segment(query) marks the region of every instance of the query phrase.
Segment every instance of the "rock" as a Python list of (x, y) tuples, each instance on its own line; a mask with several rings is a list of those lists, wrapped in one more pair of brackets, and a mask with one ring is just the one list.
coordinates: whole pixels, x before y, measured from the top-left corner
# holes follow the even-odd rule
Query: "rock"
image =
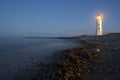
[(109, 67), (108, 72), (111, 72), (111, 68), (110, 69)]
[[(98, 48), (98, 44), (94, 43), (89, 43), (91, 44), (88, 44), (85, 46), (79, 48), (75, 48), (67, 50), (66, 51), (67, 53), (64, 60), (59, 61), (57, 64), (57, 71), (52, 73), (54, 74), (50, 77), (54, 78), (51, 80), (81, 80), (82, 78), (83, 73), (81, 72), (88, 71), (86, 72), (90, 73), (92, 69), (92, 65), (96, 63), (97, 64), (99, 59), (101, 58), (99, 53), (97, 53), (101, 50), (99, 49)], [(96, 51), (93, 51), (94, 48)]]
[(96, 49), (97, 52), (100, 52), (100, 49)]
[(76, 75), (80, 76), (82, 74), (79, 73)]
[(91, 72), (90, 68), (88, 71), (89, 72)]
[(101, 73), (102, 69), (102, 68), (100, 68), (99, 70)]
[(117, 68), (116, 71), (117, 74), (119, 72)]

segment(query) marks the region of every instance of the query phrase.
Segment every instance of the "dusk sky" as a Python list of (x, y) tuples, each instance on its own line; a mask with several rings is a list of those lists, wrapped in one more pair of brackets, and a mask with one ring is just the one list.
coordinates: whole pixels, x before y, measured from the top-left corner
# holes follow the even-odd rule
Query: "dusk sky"
[(26, 34), (27, 32), (28, 36), (76, 36), (84, 34), (95, 34), (96, 25), (95, 18), (96, 14), (100, 12), (102, 12), (104, 17), (103, 18), (103, 32), (120, 32), (120, 0), (0, 0), (0, 37), (7, 36), (15, 36), (13, 37), (19, 36), (23, 36), (25, 32)]

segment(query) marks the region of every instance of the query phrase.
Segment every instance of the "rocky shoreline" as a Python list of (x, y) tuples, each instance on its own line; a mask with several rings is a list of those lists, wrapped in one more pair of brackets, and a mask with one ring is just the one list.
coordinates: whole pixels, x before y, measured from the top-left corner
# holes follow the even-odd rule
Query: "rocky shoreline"
[(101, 55), (98, 48), (99, 44), (97, 43), (90, 43), (92, 44), (88, 44), (84, 46), (78, 48), (74, 48), (72, 49), (66, 50), (67, 53), (64, 60), (58, 62), (57, 65), (58, 69), (52, 74), (50, 76), (51, 80), (83, 80), (83, 78), (85, 74), (85, 72), (91, 72), (94, 66), (94, 65), (99, 64), (99, 62), (102, 56)]
[(49, 62), (47, 63), (39, 62), (39, 60), (33, 64), (34, 68), (28, 69), (26, 73), (29, 73), (29, 78), (26, 78), (26, 80), (119, 80), (120, 78), (120, 67), (119, 69), (120, 63), (120, 34), (109, 34), (111, 35), (97, 36), (83, 36), (71, 38), (79, 43), (83, 42), (82, 43), (82, 46), (74, 48), (61, 51), (53, 55), (46, 58), (44, 59), (48, 59)]

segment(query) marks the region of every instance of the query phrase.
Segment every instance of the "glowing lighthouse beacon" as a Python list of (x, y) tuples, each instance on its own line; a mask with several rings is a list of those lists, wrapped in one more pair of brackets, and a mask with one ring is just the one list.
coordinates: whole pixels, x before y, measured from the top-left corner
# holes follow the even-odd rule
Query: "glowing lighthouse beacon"
[(96, 35), (102, 35), (103, 34), (102, 31), (102, 25), (103, 15), (100, 13), (98, 13), (96, 17)]

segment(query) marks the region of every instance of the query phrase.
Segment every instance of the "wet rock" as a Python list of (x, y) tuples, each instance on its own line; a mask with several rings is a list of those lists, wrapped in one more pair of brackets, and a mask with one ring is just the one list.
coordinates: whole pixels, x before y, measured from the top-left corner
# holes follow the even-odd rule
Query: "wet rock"
[[(100, 61), (101, 55), (97, 52), (99, 51), (98, 49), (98, 43), (91, 43), (89, 44), (88, 44), (85, 46), (79, 48), (75, 48), (67, 50), (67, 54), (65, 59), (61, 61), (60, 60), (57, 64), (58, 67), (57, 72), (53, 73), (52, 76), (52, 80), (56, 80), (56, 78), (62, 80), (81, 80), (83, 76), (83, 72), (86, 71), (90, 73), (92, 69), (92, 65), (96, 63), (98, 63), (99, 59)], [(98, 51), (93, 51), (93, 50), (95, 47)], [(63, 77), (64, 75), (64, 79)]]

